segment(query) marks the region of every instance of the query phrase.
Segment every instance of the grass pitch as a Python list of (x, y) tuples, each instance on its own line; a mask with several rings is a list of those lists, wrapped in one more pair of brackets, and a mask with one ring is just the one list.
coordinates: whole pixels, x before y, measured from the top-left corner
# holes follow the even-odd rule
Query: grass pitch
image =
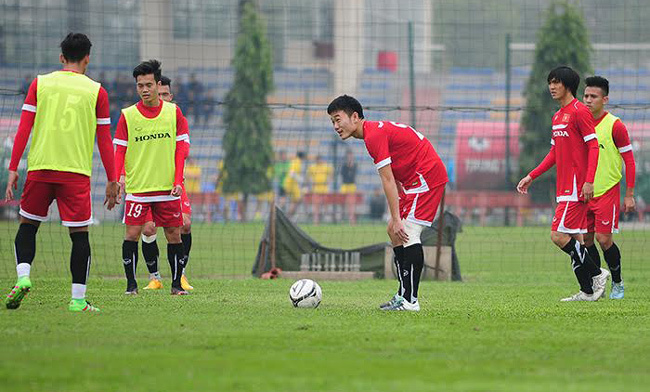
[[(458, 251), (465, 283), (422, 282), (420, 313), (383, 313), (376, 308), (396, 290), (395, 281), (321, 282), (324, 300), (318, 309), (294, 309), (288, 300), (289, 280), (264, 281), (252, 279), (201, 279), (189, 275), (197, 290), (189, 297), (170, 297), (167, 279), (163, 290), (125, 298), (123, 279), (95, 277), (108, 271), (121, 274), (121, 266), (105, 255), (120, 247), (106, 227), (102, 236), (94, 235), (95, 264), (89, 284), (88, 299), (103, 310), (101, 314), (71, 314), (66, 310), (69, 297), (65, 232), (52, 227), (48, 235), (59, 235), (64, 246), (58, 249), (44, 238), (32, 273), (34, 288), (18, 311), (0, 310), (0, 389), (27, 391), (305, 391), (541, 391), (646, 390), (650, 382), (650, 289), (647, 283), (650, 270), (644, 263), (645, 232), (626, 231), (616, 239), (622, 249), (626, 298), (618, 302), (607, 298), (596, 303), (561, 303), (557, 300), (578, 291), (567, 257), (550, 244), (546, 228), (507, 229), (499, 228), (468, 228), (458, 237)], [(234, 271), (249, 271), (259, 235), (250, 225), (238, 229), (239, 240), (251, 246), (228, 260)], [(208, 263), (209, 246), (226, 245), (228, 240), (209, 237), (197, 228), (195, 266), (201, 272), (200, 262)], [(3, 250), (4, 273), (0, 275), (0, 285), (6, 292), (13, 283), (12, 256)], [(318, 239), (336, 246), (332, 228), (307, 228)], [(45, 257), (47, 247), (61, 254), (57, 263)], [(383, 227), (367, 228), (369, 235), (383, 236)], [(362, 241), (354, 236), (335, 234), (346, 241)], [(141, 278), (146, 270), (140, 263)], [(167, 278), (164, 262), (161, 270)]]

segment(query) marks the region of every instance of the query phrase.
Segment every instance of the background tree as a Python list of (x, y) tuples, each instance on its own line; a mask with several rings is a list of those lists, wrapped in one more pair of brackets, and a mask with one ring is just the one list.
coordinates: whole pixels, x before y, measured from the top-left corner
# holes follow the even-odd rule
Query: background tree
[[(548, 90), (547, 76), (552, 69), (561, 65), (569, 65), (581, 75), (581, 83), (577, 98), (581, 98), (584, 84), (584, 78), (593, 73), (590, 64), (591, 45), (581, 11), (567, 1), (559, 0), (552, 3), (546, 14), (544, 26), (540, 29), (536, 46), (533, 67), (524, 92), (526, 100), (526, 108), (523, 114), (521, 126), (522, 130), (520, 140), (522, 144), (522, 151), (519, 158), (520, 173), (523, 177), (538, 164), (548, 152), (550, 147), (552, 116), (559, 108), (557, 102), (552, 99)], [(533, 199), (538, 202), (547, 202), (554, 199), (555, 172), (551, 171), (534, 182), (530, 189)]]
[(240, 18), (239, 31), (232, 65), (235, 70), (233, 86), (227, 94), (225, 100), (224, 119), (226, 130), (223, 141), (225, 155), (223, 167), (227, 175), (224, 180), (223, 189), (224, 193), (242, 193), (244, 197), (242, 219), (246, 218), (246, 208), (249, 195), (270, 191), (272, 186), (267, 173), (272, 164), (273, 152), (271, 139), (272, 131), (271, 113), (266, 100), (273, 89), (273, 75), (271, 47), (266, 36), (266, 27), (253, 1), (241, 1)]

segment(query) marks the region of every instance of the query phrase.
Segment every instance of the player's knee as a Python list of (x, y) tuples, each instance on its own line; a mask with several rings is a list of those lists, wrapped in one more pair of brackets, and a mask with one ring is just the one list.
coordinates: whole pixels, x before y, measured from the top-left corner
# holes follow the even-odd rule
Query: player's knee
[(559, 232), (553, 231), (551, 233), (551, 239), (553, 243), (559, 247), (564, 247), (569, 240), (570, 242), (570, 236), (567, 234)]
[(421, 233), (425, 227), (421, 225), (407, 220), (403, 220), (404, 224), (405, 231), (408, 237), (408, 241), (402, 245), (405, 247), (405, 248), (416, 244), (421, 244)]
[(164, 230), (165, 236), (167, 240), (167, 242), (172, 244), (179, 243), (181, 242), (181, 238), (180, 236), (181, 232), (180, 227), (165, 227)]
[[(145, 225), (143, 228), (142, 233), (143, 237), (145, 236), (150, 237), (154, 237), (154, 241), (157, 233), (157, 228), (153, 225)], [(153, 241), (152, 239), (151, 243)]]
[[(596, 236), (596, 240), (599, 244), (603, 250), (608, 249), (612, 244), (612, 236), (611, 234), (601, 233), (597, 233)], [(593, 243), (593, 238), (592, 240), (592, 245)]]
[(589, 247), (593, 245), (594, 243), (594, 233), (587, 233), (589, 234), (585, 234), (583, 238), (584, 238), (584, 245), (587, 247)]

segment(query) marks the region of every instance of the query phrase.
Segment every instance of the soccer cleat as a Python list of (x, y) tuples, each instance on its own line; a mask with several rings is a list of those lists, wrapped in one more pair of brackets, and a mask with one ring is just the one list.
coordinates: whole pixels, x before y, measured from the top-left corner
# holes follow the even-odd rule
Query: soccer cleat
[(18, 279), (15, 285), (7, 296), (5, 302), (7, 309), (16, 309), (20, 306), (21, 302), (25, 297), (30, 290), (32, 286), (32, 284), (29, 277), (22, 277)]
[(391, 305), (380, 309), (387, 311), (409, 311), (418, 312), (420, 309), (419, 302), (411, 303), (407, 301), (402, 297), (396, 295), (396, 297)]
[(603, 293), (606, 287), (607, 280), (610, 276), (610, 272), (605, 269), (601, 268), (600, 271), (602, 272), (598, 275), (593, 277), (592, 280), (593, 284), (592, 285), (594, 292), (598, 292), (599, 297), (600, 297), (602, 289)]
[(162, 284), (161, 280), (154, 278), (153, 277), (145, 288), (144, 286), (144, 290), (158, 290), (163, 288), (163, 284)]
[(188, 291), (195, 289), (190, 285), (184, 273), (181, 277), (181, 286), (183, 290)]
[(128, 283), (127, 288), (124, 294), (127, 295), (138, 295), (138, 291), (137, 284), (129, 284)]
[(623, 299), (624, 297), (624, 288), (623, 281), (619, 282), (621, 283), (612, 282), (611, 290), (610, 295), (610, 299)]
[(587, 301), (591, 302), (596, 301), (600, 298), (601, 293), (600, 292), (591, 294), (584, 293), (583, 291), (579, 291), (578, 293), (570, 297), (564, 298), (560, 300), (561, 302), (580, 301)]
[(401, 297), (397, 294), (396, 294), (387, 302), (383, 303), (378, 307), (383, 310), (386, 308), (393, 306), (393, 304)]
[(181, 288), (173, 287), (172, 285), (171, 291), (171, 295), (189, 295), (189, 292)]
[(84, 299), (72, 299), (69, 304), (69, 310), (75, 312), (100, 312), (100, 309), (92, 305), (87, 301)]

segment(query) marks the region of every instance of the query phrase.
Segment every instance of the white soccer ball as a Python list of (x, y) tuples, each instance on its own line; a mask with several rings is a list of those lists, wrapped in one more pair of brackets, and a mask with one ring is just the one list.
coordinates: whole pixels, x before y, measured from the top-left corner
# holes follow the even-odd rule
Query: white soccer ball
[(315, 281), (308, 279), (302, 279), (295, 282), (291, 287), (289, 293), (289, 297), (294, 307), (303, 308), (316, 308), (320, 304), (322, 297), (322, 291), (320, 286)]

